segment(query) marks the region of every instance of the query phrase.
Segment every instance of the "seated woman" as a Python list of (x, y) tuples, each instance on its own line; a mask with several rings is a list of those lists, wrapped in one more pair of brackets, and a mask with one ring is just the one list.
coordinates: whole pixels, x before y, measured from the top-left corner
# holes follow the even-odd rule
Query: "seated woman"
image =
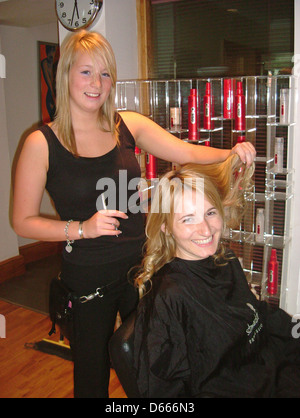
[(258, 300), (250, 290), (241, 266), (235, 255), (220, 243), (224, 226), (233, 226), (239, 219), (243, 205), (244, 192), (250, 185), (253, 167), (244, 167), (234, 155), (223, 163), (203, 166), (187, 165), (178, 170), (167, 173), (161, 180), (153, 201), (146, 228), (147, 239), (144, 261), (135, 281), (142, 296), (138, 307), (134, 338), (134, 365), (137, 375), (138, 385), (141, 397), (300, 397), (300, 340), (292, 338), (291, 330), (294, 325), (288, 315), (280, 309), (271, 310), (268, 304)]

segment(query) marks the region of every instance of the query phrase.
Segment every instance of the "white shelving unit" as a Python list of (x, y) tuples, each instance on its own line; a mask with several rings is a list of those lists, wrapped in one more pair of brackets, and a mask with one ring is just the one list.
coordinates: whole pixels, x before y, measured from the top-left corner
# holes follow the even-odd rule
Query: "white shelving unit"
[[(229, 230), (224, 238), (240, 259), (249, 282), (257, 288), (261, 298), (275, 305), (284, 305), (288, 267), (288, 254), (291, 237), (291, 206), (293, 199), (293, 148), (296, 122), (294, 112), (296, 81), (294, 76), (254, 76), (231, 79), (234, 87), (238, 80), (242, 82), (245, 99), (245, 107), (246, 119), (245, 130), (239, 131), (235, 129), (234, 118), (224, 119), (223, 104), (224, 78), (216, 78), (173, 80), (124, 80), (117, 83), (116, 106), (118, 110), (130, 110), (139, 112), (152, 119), (161, 126), (184, 141), (188, 141), (188, 98), (191, 88), (196, 88), (198, 94), (199, 138), (197, 143), (222, 148), (230, 148), (235, 145), (239, 136), (245, 136), (246, 141), (252, 142), (257, 150), (256, 166), (253, 191), (246, 196), (247, 203), (246, 214), (238, 230)], [(279, 264), (279, 289), (277, 295), (269, 295), (267, 287), (267, 267), (272, 248), (276, 248)], [(214, 106), (213, 129), (203, 129), (204, 106), (203, 101), (207, 82), (210, 83)], [(284, 141), (284, 170), (279, 174), (274, 168), (274, 150), (276, 137), (282, 137)], [(280, 92), (283, 88), (289, 90), (289, 119), (287, 123), (280, 124)], [(265, 216), (265, 232), (263, 242), (256, 242), (255, 225), (257, 208), (263, 208)], [(181, 126), (172, 127), (171, 108), (180, 108), (181, 116)], [(165, 162), (160, 162), (159, 167), (160, 175), (171, 166)]]

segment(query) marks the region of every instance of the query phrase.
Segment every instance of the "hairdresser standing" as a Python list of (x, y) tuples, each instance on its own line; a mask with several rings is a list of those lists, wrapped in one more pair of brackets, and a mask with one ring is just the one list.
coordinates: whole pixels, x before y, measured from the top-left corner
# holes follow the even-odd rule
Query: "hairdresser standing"
[[(61, 278), (79, 296), (96, 294), (99, 287), (105, 286), (105, 294), (80, 305), (76, 313), (75, 336), (72, 346), (74, 361), (74, 397), (107, 397), (110, 367), (107, 344), (113, 332), (117, 310), (123, 319), (136, 307), (138, 297), (133, 287), (129, 284), (126, 276), (129, 269), (139, 262), (144, 241), (144, 223), (143, 214), (120, 210), (118, 198), (124, 187), (119, 184), (120, 171), (126, 172), (128, 187), (130, 180), (140, 178), (140, 170), (134, 155), (135, 145), (162, 159), (181, 163), (190, 162), (207, 163), (225, 160), (230, 154), (237, 153), (243, 161), (250, 165), (256, 155), (253, 146), (248, 143), (241, 144), (229, 151), (186, 144), (173, 136), (144, 116), (131, 112), (117, 114), (114, 107), (116, 78), (116, 68), (114, 54), (108, 42), (97, 33), (83, 31), (71, 35), (63, 42), (57, 74), (57, 111), (55, 121), (32, 133), (26, 140), (17, 166), (14, 199), (13, 223), (16, 232), (23, 237), (47, 241), (68, 241), (64, 247)], [(106, 208), (106, 202), (98, 199), (102, 192), (97, 186), (100, 179), (110, 179), (115, 186), (116, 206)], [(61, 220), (47, 219), (40, 214), (40, 204), (45, 189), (50, 193)], [(135, 192), (127, 187), (127, 200)]]

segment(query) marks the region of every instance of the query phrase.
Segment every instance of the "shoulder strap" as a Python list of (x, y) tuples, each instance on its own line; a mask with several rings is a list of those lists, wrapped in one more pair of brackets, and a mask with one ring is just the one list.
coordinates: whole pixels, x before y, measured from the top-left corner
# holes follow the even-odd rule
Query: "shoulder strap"
[(48, 176), (55, 170), (56, 166), (58, 163), (56, 156), (57, 154), (56, 149), (57, 151), (56, 142), (58, 140), (55, 134), (52, 130), (48, 125), (44, 125), (39, 128), (39, 129), (42, 133), (47, 141), (49, 154), (48, 160), (49, 164), (48, 171)]

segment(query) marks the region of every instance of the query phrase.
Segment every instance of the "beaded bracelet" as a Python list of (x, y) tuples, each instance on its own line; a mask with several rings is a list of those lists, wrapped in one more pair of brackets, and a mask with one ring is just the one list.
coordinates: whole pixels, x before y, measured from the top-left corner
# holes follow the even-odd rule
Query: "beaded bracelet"
[(68, 231), (68, 229), (71, 222), (72, 224), (73, 220), (69, 220), (66, 225), (64, 229), (65, 235), (67, 240), (67, 244), (65, 248), (68, 253), (71, 253), (73, 248), (72, 247), (73, 242), (74, 244), (74, 240), (70, 240), (69, 238)]

